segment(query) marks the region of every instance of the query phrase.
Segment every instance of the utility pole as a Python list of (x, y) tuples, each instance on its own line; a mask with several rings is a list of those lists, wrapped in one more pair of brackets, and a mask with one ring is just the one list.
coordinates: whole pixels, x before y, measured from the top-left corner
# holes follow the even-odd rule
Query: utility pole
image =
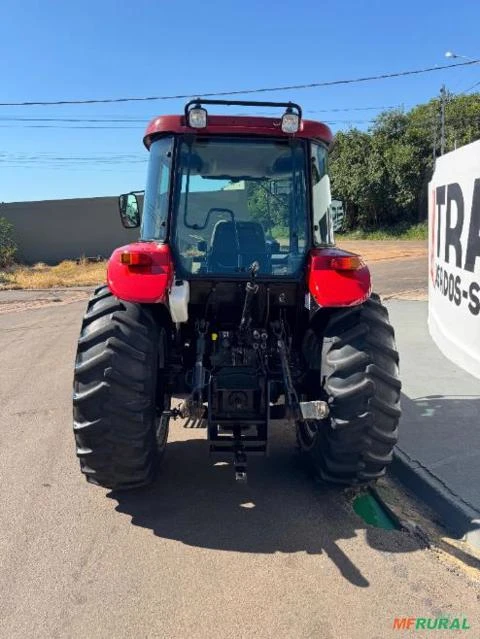
[(445, 151), (445, 114), (446, 96), (446, 92), (445, 85), (442, 85), (440, 92), (441, 119), (441, 129), (440, 150), (440, 154), (443, 155)]

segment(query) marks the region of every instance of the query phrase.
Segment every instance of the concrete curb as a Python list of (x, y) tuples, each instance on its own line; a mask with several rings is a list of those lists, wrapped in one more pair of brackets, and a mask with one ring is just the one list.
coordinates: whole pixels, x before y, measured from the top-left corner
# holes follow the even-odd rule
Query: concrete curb
[(480, 513), (454, 493), (438, 478), (419, 462), (411, 458), (397, 446), (394, 452), (394, 457), (390, 468), (392, 473), (408, 488), (421, 499), (439, 515), (444, 526), (457, 537), (462, 538), (473, 546), (480, 549)]

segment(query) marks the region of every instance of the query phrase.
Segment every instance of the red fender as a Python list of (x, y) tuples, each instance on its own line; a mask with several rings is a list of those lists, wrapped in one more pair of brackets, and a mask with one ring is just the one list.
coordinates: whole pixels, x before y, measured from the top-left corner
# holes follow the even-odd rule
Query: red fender
[(112, 254), (107, 264), (107, 280), (109, 288), (115, 296), (126, 301), (142, 303), (152, 303), (165, 302), (173, 279), (174, 265), (170, 249), (167, 244), (160, 244), (153, 242), (137, 242), (116, 249)]
[(371, 278), (369, 270), (359, 255), (334, 247), (332, 248), (324, 248), (312, 249), (309, 254), (306, 277), (308, 289), (318, 305), (322, 307), (346, 307), (361, 304), (369, 298), (371, 293)]

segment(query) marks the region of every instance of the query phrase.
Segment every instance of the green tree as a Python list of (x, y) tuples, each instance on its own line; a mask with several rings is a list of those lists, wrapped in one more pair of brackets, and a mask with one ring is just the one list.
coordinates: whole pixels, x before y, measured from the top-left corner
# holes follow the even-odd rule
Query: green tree
[[(399, 224), (408, 225), (426, 218), (427, 188), (433, 170), (435, 157), (439, 155), (441, 131), (440, 112), (440, 99), (436, 98), (409, 111), (393, 110), (380, 113), (367, 133), (354, 129), (338, 133), (331, 157), (332, 194), (345, 202), (348, 228), (363, 228), (386, 227)], [(456, 96), (447, 93), (445, 109), (445, 151), (450, 151), (457, 147), (480, 139), (480, 94)]]
[(409, 224), (417, 219), (420, 204), (425, 172), (429, 167), (429, 160), (427, 139), (423, 128), (423, 140), (418, 137), (419, 130), (412, 126), (411, 118), (402, 111), (397, 110), (383, 113), (376, 120), (371, 130), (374, 146), (378, 155), (383, 158), (384, 172), (384, 198), (380, 218), (380, 225), (385, 226), (404, 223)]
[(371, 162), (372, 140), (370, 134), (353, 129), (346, 132), (339, 132), (336, 137), (334, 147), (331, 155), (330, 172), (332, 187), (332, 193), (335, 197), (339, 197), (344, 201), (347, 214), (347, 221), (364, 226), (369, 226), (375, 219), (375, 193), (378, 189), (378, 166), (375, 170), (375, 162)]
[(0, 268), (4, 268), (9, 266), (13, 263), (17, 248), (13, 238), (13, 226), (9, 221), (2, 217), (0, 220)]
[(266, 231), (270, 231), (275, 227), (282, 227), (288, 225), (288, 195), (274, 193), (269, 182), (265, 180), (261, 182), (246, 181), (247, 197), (247, 205), (249, 213), (251, 217), (261, 223)]

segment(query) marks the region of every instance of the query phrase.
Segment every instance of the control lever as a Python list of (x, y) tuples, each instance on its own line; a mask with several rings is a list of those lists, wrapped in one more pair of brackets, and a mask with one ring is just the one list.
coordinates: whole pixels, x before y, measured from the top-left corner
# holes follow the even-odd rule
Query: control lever
[(254, 295), (258, 292), (259, 286), (255, 282), (255, 278), (260, 268), (259, 261), (254, 261), (249, 268), (249, 271), (251, 275), (251, 280), (246, 283), (245, 292), (245, 297), (243, 309), (239, 327), (240, 336), (243, 337), (251, 324), (251, 306)]

